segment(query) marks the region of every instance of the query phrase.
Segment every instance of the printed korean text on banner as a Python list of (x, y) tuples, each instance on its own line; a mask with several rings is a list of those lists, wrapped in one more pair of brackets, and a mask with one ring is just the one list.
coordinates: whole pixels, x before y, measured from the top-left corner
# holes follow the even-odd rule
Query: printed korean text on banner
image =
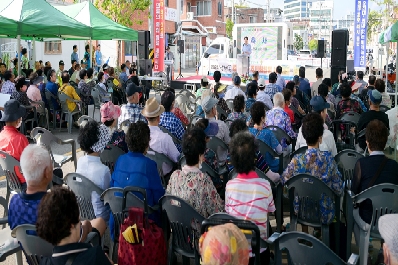
[(366, 56), (367, 58), (366, 51), (367, 32), (368, 14), (368, 0), (355, 0), (355, 12), (354, 35), (354, 68), (357, 70), (366, 69)]
[(165, 44), (165, 13), (164, 0), (154, 0), (154, 17), (153, 21), (154, 25), (153, 24), (154, 34), (154, 63), (153, 72), (160, 72), (164, 71), (164, 66)]

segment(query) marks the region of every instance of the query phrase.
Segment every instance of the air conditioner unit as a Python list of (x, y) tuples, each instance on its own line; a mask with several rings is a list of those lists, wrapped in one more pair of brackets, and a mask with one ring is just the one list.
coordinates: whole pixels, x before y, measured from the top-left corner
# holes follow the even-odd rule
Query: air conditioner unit
[(185, 19), (189, 20), (193, 20), (194, 18), (194, 13), (192, 12), (187, 12), (187, 18)]

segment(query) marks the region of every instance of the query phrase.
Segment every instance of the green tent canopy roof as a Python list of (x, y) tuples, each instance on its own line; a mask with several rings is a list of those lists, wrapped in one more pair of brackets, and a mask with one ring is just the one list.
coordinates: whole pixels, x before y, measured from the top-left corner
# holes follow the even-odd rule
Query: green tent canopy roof
[(393, 25), (389, 26), (384, 32), (380, 33), (379, 38), (379, 42), (380, 44), (384, 44), (388, 42), (397, 42), (398, 40), (398, 21), (396, 21)]
[(91, 28), (69, 17), (55, 8), (45, 0), (0, 0), (0, 36), (15, 37), (20, 34), (22, 39), (37, 38), (61, 38), (75, 36), (82, 38), (89, 38)]
[(67, 6), (53, 6), (63, 13), (68, 16), (73, 18), (77, 21), (91, 28), (91, 39), (96, 40), (129, 40), (134, 41), (138, 40), (138, 35), (137, 31), (121, 25), (113, 21), (100, 12), (89, 0), (85, 2), (71, 5)]

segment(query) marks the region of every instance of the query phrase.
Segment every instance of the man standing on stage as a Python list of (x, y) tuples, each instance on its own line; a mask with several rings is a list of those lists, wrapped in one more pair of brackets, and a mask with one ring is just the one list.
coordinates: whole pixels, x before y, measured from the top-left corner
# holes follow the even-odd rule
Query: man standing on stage
[(248, 37), (246, 37), (248, 36), (244, 37), (244, 42), (242, 46), (242, 54), (248, 55), (248, 65), (247, 74), (249, 74), (250, 64), (250, 56), (252, 52), (251, 47), (251, 46), (248, 42)]
[[(173, 64), (169, 65), (167, 65), (166, 71), (168, 82), (169, 83), (172, 79), (172, 73), (174, 69), (173, 68)], [(174, 64), (174, 56), (172, 52), (171, 53), (170, 48), (168, 45), (166, 49), (165, 60), (172, 60)]]

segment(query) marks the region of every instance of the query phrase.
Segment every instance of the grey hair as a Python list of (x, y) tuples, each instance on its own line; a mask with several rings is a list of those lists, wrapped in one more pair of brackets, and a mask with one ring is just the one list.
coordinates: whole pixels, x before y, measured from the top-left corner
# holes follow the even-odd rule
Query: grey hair
[(283, 107), (284, 101), (284, 97), (282, 93), (279, 92), (277, 93), (273, 96), (273, 102), (275, 107)]
[(45, 169), (52, 166), (52, 163), (50, 155), (48, 151), (45, 147), (39, 145), (33, 144), (29, 144), (23, 151), (21, 155), (20, 161), (20, 165), (22, 170), (23, 175), (27, 183), (27, 184), (36, 183), (36, 184), (40, 183), (43, 177), (44, 177)]
[(232, 82), (234, 80), (235, 76), (239, 76), (240, 75), (236, 72), (233, 72), (232, 75)]

